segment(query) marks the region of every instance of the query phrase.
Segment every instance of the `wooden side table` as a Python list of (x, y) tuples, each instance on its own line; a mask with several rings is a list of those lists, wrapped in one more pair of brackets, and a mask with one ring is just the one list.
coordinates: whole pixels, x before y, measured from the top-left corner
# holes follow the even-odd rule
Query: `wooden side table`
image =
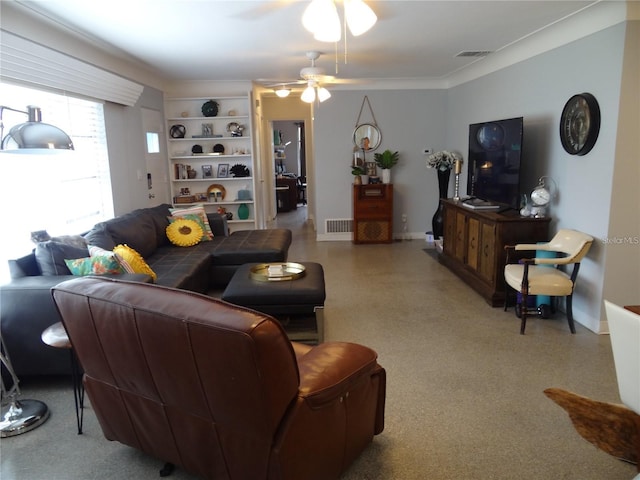
[(357, 244), (370, 243), (392, 243), (393, 239), (393, 184), (368, 184), (366, 185), (353, 185), (353, 243)]
[(82, 373), (74, 351), (62, 322), (57, 322), (43, 331), (41, 338), (44, 343), (55, 348), (64, 348), (69, 349), (71, 362), (71, 368), (74, 396), (78, 434), (82, 434), (84, 401), (84, 387), (82, 381)]

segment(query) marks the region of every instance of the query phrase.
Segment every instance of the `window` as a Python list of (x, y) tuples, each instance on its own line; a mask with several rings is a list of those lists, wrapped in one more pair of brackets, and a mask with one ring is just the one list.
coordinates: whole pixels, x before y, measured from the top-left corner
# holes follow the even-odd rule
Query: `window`
[(159, 153), (160, 151), (159, 141), (159, 137), (158, 133), (154, 132), (146, 132), (147, 153)]
[[(0, 188), (5, 203), (12, 207), (3, 220), (3, 233), (0, 237), (0, 280), (8, 280), (7, 260), (27, 254), (34, 246), (30, 239), (30, 233), (37, 230), (45, 230), (52, 236), (83, 233), (98, 222), (113, 217), (113, 206), (103, 108), (102, 103), (23, 87), (0, 82), (0, 104), (14, 109), (25, 110), (27, 105), (36, 105), (42, 109), (42, 121), (57, 126), (71, 136), (75, 151), (58, 151), (54, 154), (35, 155), (0, 153)], [(4, 125), (3, 135), (7, 134), (12, 126), (27, 121), (27, 115), (4, 110), (2, 121)]]

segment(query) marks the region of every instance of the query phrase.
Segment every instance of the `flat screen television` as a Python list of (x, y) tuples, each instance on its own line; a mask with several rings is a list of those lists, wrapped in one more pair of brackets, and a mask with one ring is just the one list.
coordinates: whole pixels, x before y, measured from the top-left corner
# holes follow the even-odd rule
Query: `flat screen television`
[(520, 209), (520, 180), (523, 131), (523, 117), (512, 118), (473, 124), (469, 125), (469, 142), (467, 194), (473, 197), (517, 209)]

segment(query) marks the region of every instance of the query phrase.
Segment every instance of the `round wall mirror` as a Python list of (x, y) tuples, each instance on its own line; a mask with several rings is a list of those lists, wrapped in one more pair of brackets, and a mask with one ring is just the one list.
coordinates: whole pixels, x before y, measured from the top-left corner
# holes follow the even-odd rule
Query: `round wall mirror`
[(372, 124), (361, 124), (355, 127), (353, 135), (353, 141), (356, 147), (365, 151), (371, 151), (377, 149), (381, 142), (381, 133), (378, 127)]

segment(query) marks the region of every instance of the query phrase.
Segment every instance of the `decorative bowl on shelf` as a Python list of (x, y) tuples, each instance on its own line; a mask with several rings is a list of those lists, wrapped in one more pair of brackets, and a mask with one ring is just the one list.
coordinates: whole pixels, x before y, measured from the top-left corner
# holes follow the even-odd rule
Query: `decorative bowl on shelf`
[(213, 147), (213, 152), (216, 153), (220, 154), (224, 154), (225, 150), (225, 149), (224, 145), (220, 144), (215, 144)]
[(227, 132), (228, 132), (234, 137), (239, 137), (243, 135), (244, 126), (239, 124), (236, 122), (230, 122), (227, 126)]
[(170, 129), (170, 136), (173, 138), (184, 138), (186, 133), (186, 129), (184, 125), (180, 124), (175, 124), (177, 125), (173, 125)]

